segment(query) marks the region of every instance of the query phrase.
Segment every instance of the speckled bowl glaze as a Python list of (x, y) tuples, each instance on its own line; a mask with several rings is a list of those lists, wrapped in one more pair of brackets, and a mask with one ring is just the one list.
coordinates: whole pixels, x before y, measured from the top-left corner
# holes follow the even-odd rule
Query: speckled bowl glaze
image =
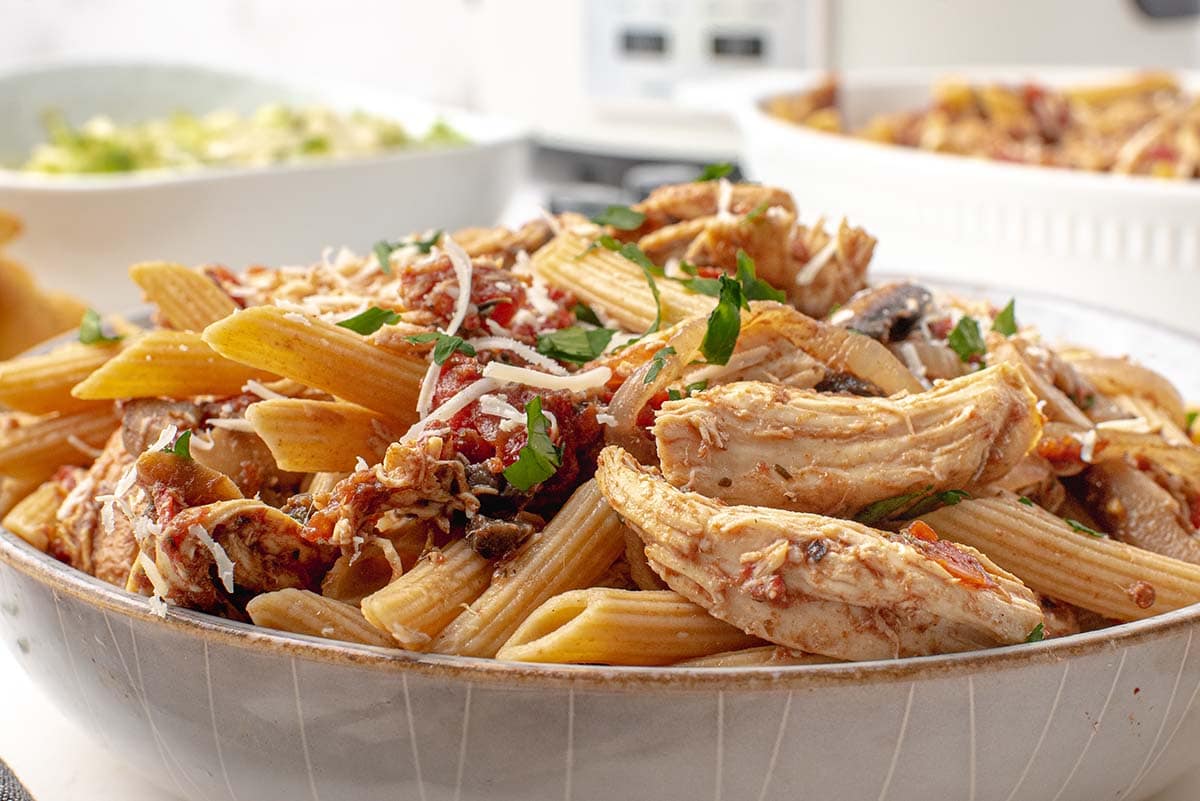
[[(618, 668), (528, 665), (410, 653), (283, 635), (179, 609), (163, 621), (150, 614), (146, 601), (71, 570), (0, 530), (0, 635), (24, 667), (83, 727), (148, 778), (184, 798), (259, 801), (414, 799), (421, 801), (532, 801), (536, 799), (693, 801), (790, 798), (886, 801), (1085, 801), (1146, 799), (1196, 764), (1200, 724), (1200, 642), (1193, 642), (1200, 618), (1196, 607), (1078, 637), (976, 653), (874, 663), (755, 669)], [(1186, 394), (1200, 398), (1200, 340), (1124, 316), (1036, 296), (1017, 297), (1019, 319), (1040, 324), (1051, 339), (1068, 338), (1112, 353), (1130, 352), (1177, 380)]]

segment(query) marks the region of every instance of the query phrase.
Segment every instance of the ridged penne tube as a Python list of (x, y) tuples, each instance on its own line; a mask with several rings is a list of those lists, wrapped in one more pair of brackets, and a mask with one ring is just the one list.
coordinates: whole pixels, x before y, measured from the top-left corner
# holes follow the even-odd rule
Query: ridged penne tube
[(400, 423), (415, 423), (418, 395), (428, 364), (423, 358), (396, 354), (372, 344), (366, 337), (318, 318), (271, 306), (249, 308), (210, 326), (204, 331), (204, 339), (217, 351), (230, 359), (284, 376), (379, 412)]
[(271, 374), (227, 359), (215, 352), (196, 333), (183, 331), (154, 330), (131, 341), (125, 349), (77, 385), (71, 392), (78, 399), (115, 399), (155, 397), (186, 398), (201, 395), (231, 395), (240, 393), (248, 380), (271, 380)]
[(89, 345), (76, 342), (66, 344), (48, 353), (16, 358), (0, 364), (0, 406), (35, 414), (70, 411), (88, 407), (92, 402), (72, 396), (71, 389), (119, 353), (120, 344), (101, 344)]
[(45, 480), (61, 465), (84, 465), (91, 462), (98, 451), (103, 448), (110, 434), (117, 428), (119, 421), (112, 406), (107, 404), (99, 407), (62, 415), (46, 415), (24, 423), (12, 429), (0, 431), (0, 474), (27, 480)]
[(16, 479), (0, 475), (0, 520), (21, 500), (38, 487), (38, 481)]
[(625, 560), (628, 565), (630, 578), (637, 587), (642, 590), (659, 590), (666, 589), (666, 586), (650, 566), (645, 555), (645, 546), (640, 537), (628, 527), (625, 531)]
[(466, 540), (457, 540), (439, 551), (433, 552), (397, 580), (362, 600), (362, 610), (367, 620), (379, 629), (392, 635), (399, 645), (410, 650), (428, 651), (433, 638), (463, 611), (463, 606), (475, 600), (487, 587), (492, 575), (492, 563), (475, 553)]
[(45, 551), (51, 539), (54, 528), (57, 524), (56, 514), (67, 494), (60, 483), (55, 481), (48, 481), (43, 483), (13, 507), (0, 524), (39, 550)]
[(165, 262), (142, 262), (132, 266), (129, 271), (130, 278), (143, 290), (146, 300), (157, 306), (162, 316), (169, 325), (176, 329), (200, 332), (208, 325), (235, 312), (239, 307), (216, 283), (199, 271), (180, 264)]
[(555, 595), (592, 585), (625, 550), (624, 527), (602, 496), (593, 480), (577, 489), (547, 526), (524, 543), (497, 574), (486, 591), (445, 629), (432, 645), (434, 652), (486, 657), (493, 657), (533, 610)]
[(781, 646), (765, 645), (703, 656), (678, 662), (675, 666), (688, 667), (714, 667), (729, 668), (742, 667), (808, 665), (837, 663), (839, 660), (823, 656), (792, 651)]
[[(564, 231), (533, 255), (532, 262), (534, 274), (551, 285), (572, 291), (581, 301), (596, 307), (608, 318), (627, 329), (637, 331), (645, 330), (655, 321), (656, 307), (647, 279), (640, 266), (619, 254), (600, 247), (588, 250), (592, 243), (590, 239), (568, 231)], [(659, 277), (656, 282), (661, 298), (663, 325), (698, 316), (709, 315), (716, 302), (714, 298), (689, 291), (679, 282)]]
[(355, 469), (357, 458), (362, 457), (372, 464), (382, 459), (388, 445), (405, 433), (388, 424), (376, 413), (350, 403), (296, 399), (272, 399), (253, 404), (246, 410), (246, 418), (271, 451), (279, 468), (283, 470), (311, 473), (349, 471)]
[(278, 630), (335, 640), (387, 647), (395, 647), (391, 638), (368, 623), (359, 609), (351, 605), (304, 590), (291, 588), (257, 595), (245, 607), (255, 625)]
[(1037, 506), (1023, 504), (1010, 494), (999, 497), (974, 499), (943, 508), (922, 517), (941, 537), (977, 548), (1036, 591), (1113, 619), (1124, 621), (1140, 619), (1200, 602), (1200, 566), (1189, 564), (1109, 539), (1074, 530), (1068, 523)]
[(701, 608), (673, 591), (639, 591), (603, 588), (570, 591), (553, 597), (535, 609), (497, 653), (496, 658), (513, 661), (551, 663), (581, 663), (623, 665), (665, 665), (700, 656), (748, 647), (762, 641), (711, 616)]

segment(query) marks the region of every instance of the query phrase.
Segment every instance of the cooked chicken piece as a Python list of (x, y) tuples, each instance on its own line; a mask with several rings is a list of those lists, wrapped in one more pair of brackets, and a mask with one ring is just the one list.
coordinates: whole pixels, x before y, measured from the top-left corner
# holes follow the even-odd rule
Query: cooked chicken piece
[(1200, 540), (1178, 501), (1148, 475), (1124, 460), (1108, 460), (1089, 468), (1083, 477), (1087, 504), (1097, 515), (1102, 529), (1118, 539), (1135, 546), (1181, 560), (1200, 564)]
[[(137, 551), (132, 525), (124, 515), (104, 513), (104, 503), (96, 498), (113, 494), (121, 478), (131, 467), (133, 459), (125, 449), (121, 433), (117, 431), (111, 436), (101, 454), (88, 470), (75, 470), (69, 483), (67, 496), (57, 514), (58, 524), (55, 536), (50, 537), (50, 552), (58, 558), (109, 583), (124, 587)], [(145, 498), (132, 495), (124, 500), (137, 512), (145, 508)], [(105, 524), (106, 519), (110, 519), (111, 527)]]
[(515, 230), (504, 227), (460, 229), (452, 234), (453, 238), (472, 258), (481, 257), (493, 257), (502, 268), (510, 269), (521, 251), (531, 254), (551, 239), (553, 235), (550, 223), (543, 219), (536, 219)]
[(234, 482), (226, 475), (210, 468), (193, 459), (186, 459), (164, 451), (149, 451), (140, 455), (136, 461), (137, 481), (151, 499), (158, 521), (162, 522), (186, 508), (222, 501), (239, 499), (244, 497)]
[(744, 216), (764, 204), (769, 208), (776, 207), (795, 215), (796, 210), (794, 200), (788, 192), (780, 188), (744, 183), (729, 185), (722, 181), (707, 181), (665, 186), (655, 190), (643, 201), (634, 205), (634, 209), (646, 215), (646, 221), (637, 230), (615, 233), (625, 241), (636, 241), (650, 232), (677, 222), (716, 215), (721, 209), (721, 195), (724, 190), (729, 192), (727, 213), (737, 216)]
[(737, 270), (737, 252), (742, 249), (754, 260), (756, 276), (777, 288), (786, 290), (794, 279), (795, 271), (788, 248), (789, 236), (795, 222), (795, 215), (781, 209), (765, 211), (751, 220), (740, 217), (716, 217), (711, 219), (704, 229), (689, 245), (684, 256), (687, 261), (698, 266), (719, 267), (732, 274)]
[(1023, 641), (1044, 618), (1033, 593), (978, 552), (940, 540), (919, 521), (909, 531), (891, 534), (845, 520), (751, 506), (728, 506), (699, 494), (680, 492), (615, 446), (602, 451), (596, 479), (607, 501), (644, 540), (648, 562), (670, 587), (724, 621), (777, 644), (845, 660), (879, 659), (961, 651)]
[(419, 442), (401, 441), (390, 446), (382, 463), (367, 470), (352, 473), (325, 496), (314, 498), (314, 510), (305, 526), (304, 537), (315, 542), (329, 542), (343, 546), (350, 546), (356, 537), (367, 535), (385, 513), (393, 518), (427, 520), (444, 530), (448, 530), (450, 514), (455, 511), (474, 513), (479, 509), (479, 500), (471, 491), (464, 463), (456, 457), (451, 446), (440, 437), (432, 436)]
[(671, 484), (731, 503), (744, 503), (847, 517), (876, 501), (916, 492), (967, 488), (997, 479), (1017, 464), (1037, 441), (1042, 426), (1032, 394), (1016, 370), (1004, 364), (941, 385), (927, 392), (893, 398), (837, 397), (756, 382), (722, 385), (693, 397), (663, 404), (653, 429), (664, 476)]
[(1028, 384), (1039, 400), (1044, 401), (1039, 408), (1048, 420), (1068, 424), (1082, 430), (1091, 427), (1092, 421), (1078, 406), (1075, 402), (1055, 385), (1053, 373), (1037, 363), (1036, 355), (1045, 350), (1040, 345), (1031, 346), (1016, 337), (1006, 337), (992, 331), (987, 336), (988, 364), (1009, 364), (1018, 368)]
[(702, 234), (709, 223), (718, 219), (714, 216), (706, 216), (666, 225), (647, 234), (637, 241), (638, 246), (655, 264), (664, 265), (671, 259), (683, 259), (693, 241)]
[(789, 338), (779, 329), (800, 315), (789, 309), (785, 314), (753, 312), (744, 316), (741, 330), (732, 356), (726, 365), (702, 365), (686, 370), (682, 382), (685, 386), (704, 380), (709, 387), (739, 381), (762, 381), (800, 388), (815, 387), (835, 372), (796, 343), (802, 342), (811, 348), (811, 343), (805, 342), (799, 337)]
[(972, 366), (962, 361), (959, 355), (943, 343), (934, 341), (925, 341), (923, 335), (915, 334), (908, 339), (888, 345), (889, 349), (915, 375), (927, 382), (950, 379), (965, 375), (972, 370)]
[(1038, 505), (1055, 514), (1066, 498), (1066, 491), (1053, 467), (1047, 459), (1035, 452), (1030, 452), (1008, 472), (1006, 472), (989, 486), (998, 489), (1002, 489), (1020, 496), (1027, 497)]
[(860, 290), (829, 318), (831, 323), (859, 332), (887, 345), (905, 339), (926, 313), (932, 304), (932, 294), (924, 287), (908, 282), (894, 282)]
[(238, 499), (188, 508), (150, 529), (150, 534), (141, 544), (142, 557), (152, 562), (159, 575), (149, 581), (159, 596), (179, 606), (244, 618), (241, 610), (249, 595), (294, 587), (315, 590), (332, 561), (331, 553), (302, 539), (300, 523), (281, 512), (256, 500)]
[(844, 303), (866, 286), (865, 277), (877, 240), (862, 229), (850, 227), (843, 219), (832, 236), (826, 232), (821, 221), (809, 228), (802, 225), (795, 228), (791, 241), (791, 278), (778, 286), (788, 292), (789, 299), (800, 311), (815, 317), (824, 317), (838, 304)]

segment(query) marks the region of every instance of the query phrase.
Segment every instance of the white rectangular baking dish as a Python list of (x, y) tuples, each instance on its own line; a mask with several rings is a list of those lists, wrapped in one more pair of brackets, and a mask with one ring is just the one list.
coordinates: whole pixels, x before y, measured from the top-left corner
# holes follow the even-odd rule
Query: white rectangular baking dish
[[(722, 101), (734, 108), (742, 136), (742, 165), (749, 178), (778, 184), (793, 192), (804, 216), (847, 217), (879, 238), (877, 265), (888, 273), (906, 272), (1048, 291), (1106, 305), (1200, 332), (1195, 298), (1200, 297), (1200, 181), (1178, 182), (985, 161), (869, 142), (805, 128), (771, 117), (763, 111), (763, 100), (778, 93), (812, 87), (825, 76), (815, 72), (771, 73), (721, 89)], [(969, 80), (1014, 83), (1031, 80), (1050, 85), (1102, 82), (1129, 75), (1129, 70), (1074, 70), (1016, 67), (981, 69), (948, 68), (841, 74), (839, 100), (849, 128), (854, 130), (874, 114), (926, 106), (935, 80), (952, 74)], [(1200, 88), (1200, 73), (1182, 73), (1179, 78), (1192, 92)]]
[(463, 147), (406, 150), (362, 159), (317, 160), (255, 168), (214, 168), (185, 172), (147, 172), (118, 175), (47, 176), (0, 168), (0, 208), (25, 220), (25, 231), (10, 250), (47, 285), (72, 292), (101, 308), (115, 311), (132, 307), (139, 299), (124, 274), (131, 262), (162, 259), (187, 263), (222, 263), (239, 270), (251, 264), (312, 263), (326, 246), (347, 246), (364, 253), (376, 241), (430, 228), (476, 225), (497, 219), (523, 175), (527, 156), (525, 129), (505, 119), (434, 107), (423, 101), (369, 88), (265, 77), (200, 66), (135, 63), (97, 63), (37, 68), (0, 76), (0, 165), (19, 163), (44, 136), (39, 117), (48, 108), (60, 109), (75, 125), (98, 113), (122, 122), (139, 121), (183, 110), (199, 113), (225, 107), (248, 113), (264, 103), (315, 104), (346, 112), (358, 109), (397, 120), (419, 135), (439, 116), (472, 141)]

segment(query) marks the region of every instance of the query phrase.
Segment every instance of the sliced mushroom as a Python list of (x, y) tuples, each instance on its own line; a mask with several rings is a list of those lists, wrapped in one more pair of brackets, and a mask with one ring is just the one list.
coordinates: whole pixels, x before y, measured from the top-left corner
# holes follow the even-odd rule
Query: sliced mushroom
[(932, 294), (924, 287), (908, 282), (895, 282), (861, 290), (829, 318), (831, 323), (855, 330), (886, 345), (906, 338), (928, 310), (932, 302)]
[(1109, 460), (1091, 467), (1083, 477), (1086, 498), (1089, 508), (1095, 511), (1103, 528), (1116, 538), (1135, 546), (1181, 560), (1200, 564), (1200, 541), (1175, 498), (1143, 472), (1124, 460)]

